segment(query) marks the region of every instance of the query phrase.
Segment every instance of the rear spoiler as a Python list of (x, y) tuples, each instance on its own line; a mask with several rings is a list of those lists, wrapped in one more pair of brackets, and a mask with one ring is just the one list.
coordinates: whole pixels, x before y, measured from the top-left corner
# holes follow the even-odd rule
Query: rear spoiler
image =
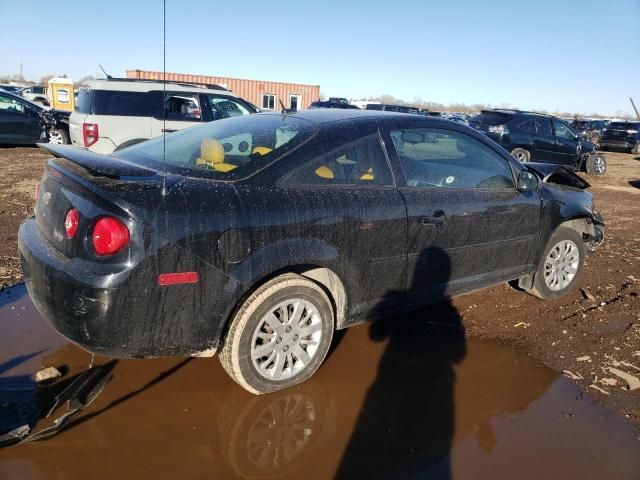
[(524, 164), (525, 168), (534, 173), (545, 183), (550, 183), (564, 185), (583, 190), (588, 189), (591, 185), (576, 174), (574, 172), (571, 168), (562, 165), (543, 163), (529, 162)]
[(60, 145), (39, 143), (38, 146), (58, 158), (66, 159), (81, 166), (96, 176), (103, 176), (111, 178), (150, 176), (157, 175), (156, 171), (127, 161), (113, 156), (95, 153), (91, 151), (68, 145)]

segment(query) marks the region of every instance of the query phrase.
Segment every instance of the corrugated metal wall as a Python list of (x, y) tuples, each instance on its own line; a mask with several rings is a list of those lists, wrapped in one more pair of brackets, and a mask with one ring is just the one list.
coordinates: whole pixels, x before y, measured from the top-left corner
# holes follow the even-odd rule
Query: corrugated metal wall
[(280, 99), (288, 109), (290, 108), (290, 95), (301, 95), (299, 109), (307, 108), (312, 102), (318, 100), (320, 95), (320, 86), (314, 85), (297, 84), (265, 81), (252, 80), (213, 76), (173, 73), (167, 72), (164, 78), (163, 72), (139, 70), (127, 70), (127, 77), (132, 78), (154, 80), (165, 80), (180, 82), (193, 82), (209, 84), (216, 84), (225, 86), (234, 93), (262, 108), (263, 104), (263, 95), (268, 94), (275, 95), (275, 109), (280, 110)]

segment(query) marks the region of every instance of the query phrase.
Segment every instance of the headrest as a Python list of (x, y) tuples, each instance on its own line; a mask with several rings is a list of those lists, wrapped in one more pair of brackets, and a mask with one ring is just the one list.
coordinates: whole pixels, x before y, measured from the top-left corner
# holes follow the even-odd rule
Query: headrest
[(196, 161), (196, 165), (205, 164), (213, 167), (217, 164), (224, 163), (225, 154), (223, 145), (217, 140), (209, 138), (204, 138), (201, 142), (201, 150), (200, 157)]

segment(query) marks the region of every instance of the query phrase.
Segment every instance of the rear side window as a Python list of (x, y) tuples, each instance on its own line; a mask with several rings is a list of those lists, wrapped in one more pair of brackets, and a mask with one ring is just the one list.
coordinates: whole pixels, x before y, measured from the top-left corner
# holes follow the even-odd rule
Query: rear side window
[(317, 185), (386, 186), (393, 185), (391, 175), (379, 136), (375, 134), (358, 140), (349, 144), (341, 146), (303, 165), (286, 178), (285, 182), (289, 184)]
[(536, 129), (536, 133), (543, 135), (552, 136), (552, 132), (550, 120), (547, 118), (538, 118), (534, 120)]
[(237, 180), (245, 178), (268, 166), (302, 145), (315, 135), (318, 128), (315, 123), (292, 116), (260, 114), (242, 116), (206, 123), (137, 144), (113, 154), (115, 156), (158, 171), (162, 170), (173, 174), (222, 180)]
[(152, 116), (161, 109), (162, 103), (160, 93), (156, 92), (136, 92), (101, 90), (95, 90), (83, 88), (79, 92), (76, 102), (75, 111), (79, 113), (99, 115), (140, 116), (146, 117)]
[(74, 108), (76, 112), (86, 114), (90, 114), (94, 91), (82, 87), (79, 91), (75, 104)]
[(138, 116), (151, 116), (154, 110), (153, 99), (154, 96), (150, 94), (152, 92), (139, 92), (117, 91), (102, 90), (94, 92), (94, 98), (92, 106), (92, 113), (98, 115)]
[(490, 112), (483, 112), (471, 118), (469, 122), (479, 124), (493, 126), (504, 124), (511, 120), (511, 116), (507, 114), (496, 113)]

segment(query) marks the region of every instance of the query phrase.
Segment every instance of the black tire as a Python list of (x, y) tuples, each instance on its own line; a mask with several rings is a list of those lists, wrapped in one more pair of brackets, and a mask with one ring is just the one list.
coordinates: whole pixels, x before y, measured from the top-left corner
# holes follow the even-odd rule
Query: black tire
[(586, 173), (592, 175), (603, 175), (606, 171), (606, 158), (600, 152), (595, 154), (591, 155), (587, 158), (585, 166)]
[[(254, 395), (277, 391), (303, 382), (312, 376), (322, 363), (330, 347), (334, 329), (333, 311), (331, 302), (322, 288), (311, 280), (296, 274), (286, 274), (268, 281), (251, 294), (233, 316), (219, 357), (223, 367), (235, 382)], [(317, 316), (310, 317), (309, 321), (297, 326), (300, 335), (291, 336), (297, 331), (285, 330), (289, 325), (281, 319), (285, 314), (282, 310), (278, 310), (280, 317), (276, 316), (278, 332), (262, 322), (269, 312), (285, 302), (293, 299), (300, 300), (311, 306), (311, 312), (316, 312)], [(259, 340), (256, 336), (260, 332), (262, 337), (272, 335), (274, 348), (286, 349), (285, 359), (280, 372), (290, 377), (282, 379), (273, 378), (275, 374), (268, 373), (278, 371), (278, 362), (282, 355), (271, 357), (267, 354), (255, 360), (252, 359), (252, 345)], [(311, 334), (303, 333), (311, 330), (311, 321), (317, 321), (314, 334), (319, 332), (314, 341), (315, 349), (304, 342)], [(296, 351), (311, 356), (307, 363), (297, 357)], [(261, 361), (265, 367), (261, 373), (255, 364)], [(273, 342), (263, 340), (255, 349)], [(287, 305), (287, 316), (293, 313)], [(299, 372), (293, 373), (294, 368), (300, 368)], [(306, 306), (301, 315), (309, 311)]]
[(531, 155), (529, 151), (525, 149), (521, 148), (516, 148), (511, 151), (511, 155), (517, 160), (523, 163), (529, 162), (531, 159)]
[[(568, 227), (560, 226), (553, 234), (550, 238), (545, 249), (534, 277), (533, 288), (527, 291), (540, 298), (550, 300), (560, 298), (576, 287), (579, 282), (582, 273), (586, 249), (583, 241), (580, 235), (574, 230)], [(575, 275), (571, 278), (568, 284), (561, 288), (550, 288), (545, 279), (545, 273), (547, 260), (553, 250), (565, 241), (572, 242), (577, 249), (578, 258)]]
[(66, 145), (70, 143), (69, 136), (68, 132), (66, 130), (59, 128), (51, 128), (48, 133), (48, 143)]

